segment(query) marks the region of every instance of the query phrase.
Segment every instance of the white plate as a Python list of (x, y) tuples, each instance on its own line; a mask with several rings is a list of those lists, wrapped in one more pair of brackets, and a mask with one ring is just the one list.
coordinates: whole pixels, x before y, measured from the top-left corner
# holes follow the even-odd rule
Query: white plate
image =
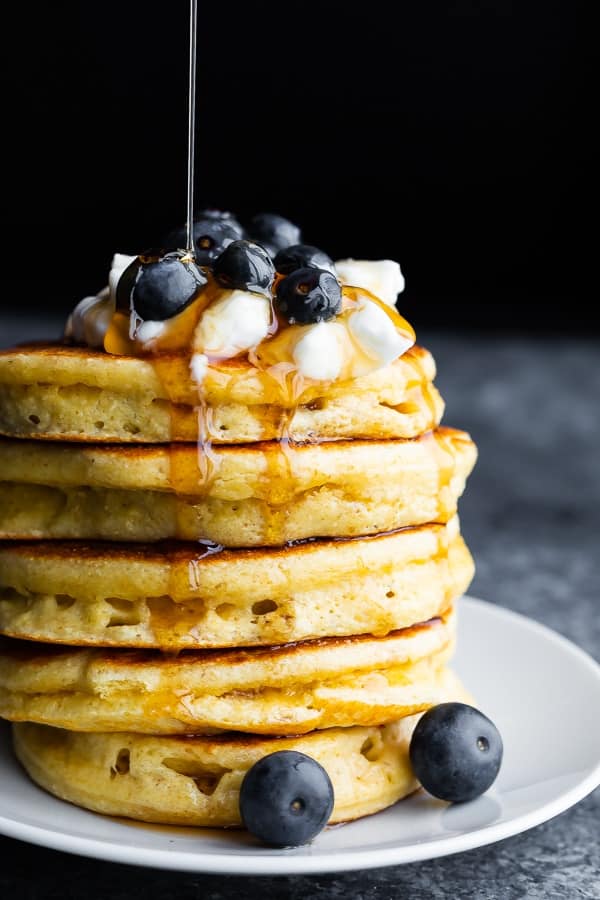
[(477, 699), (478, 706), (496, 722), (504, 738), (505, 756), (499, 779), (489, 793), (469, 804), (451, 807), (420, 792), (376, 816), (325, 831), (309, 846), (293, 850), (277, 851), (259, 846), (245, 832), (167, 828), (131, 824), (95, 815), (55, 799), (31, 784), (10, 753), (8, 727), (0, 727), (0, 833), (54, 849), (119, 862), (194, 872), (266, 875), (342, 871), (411, 862), (463, 851), (506, 838), (548, 820), (583, 798), (600, 783), (600, 667), (580, 649), (550, 630), (522, 616), (481, 601), (466, 598), (461, 601), (458, 656), (455, 667)]

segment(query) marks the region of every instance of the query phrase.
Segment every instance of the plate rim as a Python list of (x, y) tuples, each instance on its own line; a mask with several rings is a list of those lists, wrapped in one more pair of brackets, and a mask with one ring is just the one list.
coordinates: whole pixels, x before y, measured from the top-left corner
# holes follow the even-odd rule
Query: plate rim
[[(167, 842), (164, 848), (136, 847), (99, 838), (76, 836), (25, 823), (0, 813), (0, 835), (54, 850), (109, 862), (166, 870), (199, 873), (247, 876), (308, 875), (346, 872), (404, 864), (438, 858), (488, 845), (524, 832), (557, 816), (583, 799), (600, 784), (600, 757), (594, 768), (580, 781), (553, 799), (508, 821), (484, 826), (473, 831), (408, 845), (297, 854), (295, 850), (275, 851), (271, 848), (253, 847), (254, 855), (224, 854), (200, 851), (193, 854), (172, 849)], [(523, 624), (575, 658), (597, 679), (600, 691), (600, 665), (591, 655), (569, 639), (537, 620), (503, 606), (466, 594), (459, 603), (513, 620), (518, 626)]]

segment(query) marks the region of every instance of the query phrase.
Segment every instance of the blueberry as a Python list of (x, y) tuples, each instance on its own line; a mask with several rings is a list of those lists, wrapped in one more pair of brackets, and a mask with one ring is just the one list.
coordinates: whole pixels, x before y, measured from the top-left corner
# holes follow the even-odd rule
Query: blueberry
[(276, 293), (276, 305), (281, 314), (285, 316), (290, 323), (312, 323), (329, 320), (341, 311), (342, 295), (340, 286), (335, 276), (329, 271), (313, 268), (302, 268), (296, 270), (279, 282)]
[(239, 240), (229, 244), (215, 262), (213, 270), (216, 279), (223, 287), (242, 289), (264, 294), (270, 297), (270, 291), (275, 275), (275, 269), (272, 261), (266, 250), (260, 245), (251, 241)]
[(215, 208), (205, 208), (200, 211), (196, 217), (196, 221), (208, 219), (225, 222), (237, 231), (239, 239), (243, 239), (245, 235), (245, 232), (243, 227), (231, 212), (217, 209)]
[(237, 219), (232, 212), (228, 210), (224, 210), (214, 207), (205, 207), (196, 211), (195, 219), (198, 220), (205, 218), (211, 218), (217, 220), (225, 220), (237, 226), (242, 231), (242, 227)]
[(335, 268), (333, 261), (325, 252), (314, 246), (303, 244), (296, 244), (279, 251), (275, 257), (274, 262), (276, 270), (281, 274), (287, 275), (299, 268), (317, 268), (329, 271), (336, 275)]
[[(240, 239), (241, 226), (237, 223), (233, 224), (227, 219), (217, 218), (210, 216), (195, 220), (193, 228), (194, 251), (197, 264), (203, 266), (210, 267), (214, 261), (230, 243)], [(185, 249), (187, 238), (185, 225), (173, 231), (164, 238), (163, 245), (166, 250)]]
[(451, 802), (464, 802), (474, 799), (484, 793), (494, 782), (501, 766), (503, 751), (502, 739), (494, 723), (474, 707), (459, 702), (449, 702), (435, 706), (425, 713), (416, 726), (410, 745), (410, 759), (416, 776), (426, 790), (437, 798)]
[(241, 786), (239, 803), (242, 820), (246, 828), (263, 842), (276, 847), (298, 846), (309, 842), (321, 832), (329, 820), (334, 804), (334, 792), (329, 776), (320, 764), (308, 755), (295, 751), (285, 750), (275, 752), (259, 760), (246, 774)]
[(247, 229), (250, 237), (265, 247), (271, 256), (275, 256), (281, 249), (300, 243), (301, 239), (300, 229), (290, 221), (281, 216), (271, 213), (261, 213), (254, 216)]
[(179, 251), (163, 254), (149, 251), (135, 259), (125, 270), (119, 280), (116, 291), (117, 308), (127, 312), (133, 308), (140, 318), (145, 321), (150, 320), (161, 321), (172, 317), (180, 312), (190, 304), (207, 281), (206, 277), (196, 264)]

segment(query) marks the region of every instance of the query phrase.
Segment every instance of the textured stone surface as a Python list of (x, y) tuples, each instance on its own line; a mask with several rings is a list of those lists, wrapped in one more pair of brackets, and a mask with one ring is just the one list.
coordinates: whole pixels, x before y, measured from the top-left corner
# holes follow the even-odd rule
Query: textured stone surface
[[(479, 568), (471, 592), (545, 622), (599, 658), (600, 512), (600, 343), (570, 339), (534, 340), (513, 337), (435, 336), (423, 340), (435, 353), (440, 373), (438, 383), (447, 401), (446, 422), (470, 430), (480, 449), (480, 460), (461, 506), (463, 528)], [(479, 850), (418, 864), (344, 875), (264, 879), (238, 879), (149, 871), (68, 856), (1, 838), (0, 895), (27, 900), (85, 898), (92, 900), (137, 900), (142, 898), (228, 900), (239, 897), (302, 900), (321, 898), (442, 900), (571, 900), (600, 897), (600, 791), (596, 792), (568, 812), (527, 833)], [(27, 324), (0, 319), (0, 345), (27, 336)], [(44, 334), (43, 326), (38, 324), (36, 338)]]

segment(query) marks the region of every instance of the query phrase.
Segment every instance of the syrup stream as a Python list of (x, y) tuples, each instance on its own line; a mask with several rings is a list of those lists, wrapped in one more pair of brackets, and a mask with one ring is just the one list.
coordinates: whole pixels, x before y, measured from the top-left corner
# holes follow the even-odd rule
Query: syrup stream
[(194, 205), (194, 174), (196, 86), (197, 11), (197, 0), (190, 0), (189, 68), (188, 99), (188, 144), (187, 167), (187, 206), (186, 229), (186, 250), (193, 258), (194, 254), (193, 227)]

